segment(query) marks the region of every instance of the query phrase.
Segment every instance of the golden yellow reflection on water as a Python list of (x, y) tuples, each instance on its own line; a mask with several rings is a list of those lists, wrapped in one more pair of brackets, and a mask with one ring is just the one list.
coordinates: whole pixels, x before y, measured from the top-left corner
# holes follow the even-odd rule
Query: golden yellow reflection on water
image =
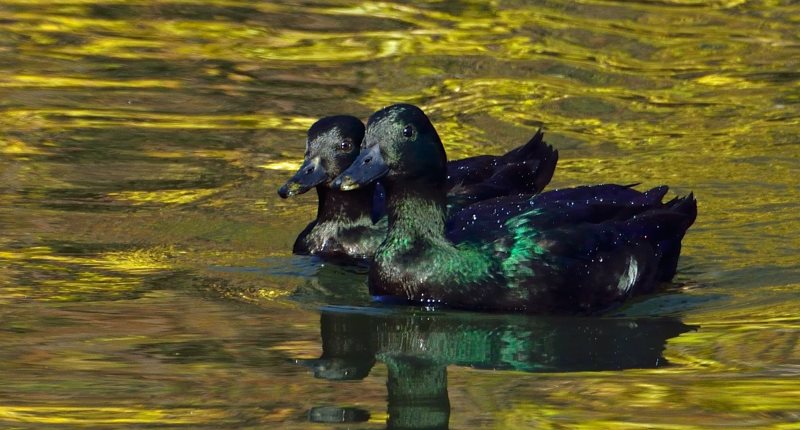
[(534, 375), (518, 372), (489, 372), (450, 367), (451, 428), (704, 428), (713, 427), (790, 428), (798, 422), (798, 288), (800, 132), (799, 7), (787, 1), (543, 1), (534, 5), (517, 2), (319, 2), (306, 4), (235, 1), (8, 1), (0, 4), (0, 300), (2, 381), (0, 424), (11, 427), (37, 425), (129, 427), (152, 425), (196, 427), (253, 423), (307, 429), (306, 411), (318, 404), (352, 403), (371, 412), (366, 427), (380, 428), (386, 419), (386, 368), (378, 366), (363, 382), (351, 385), (313, 379), (289, 360), (319, 356), (319, 304), (365, 304), (347, 286), (364, 289), (364, 276), (289, 255), (294, 236), (312, 219), (316, 204), (313, 192), (286, 202), (274, 194), (302, 158), (306, 129), (320, 116), (349, 112), (363, 118), (384, 105), (402, 101), (419, 104), (430, 114), (452, 158), (511, 149), (542, 126), (562, 157), (552, 187), (603, 182), (669, 184), (674, 194), (697, 193), (701, 214), (685, 240), (679, 284), (658, 295), (639, 299), (617, 312), (633, 315), (672, 315), (700, 328), (668, 340), (665, 357), (674, 366), (657, 369)]

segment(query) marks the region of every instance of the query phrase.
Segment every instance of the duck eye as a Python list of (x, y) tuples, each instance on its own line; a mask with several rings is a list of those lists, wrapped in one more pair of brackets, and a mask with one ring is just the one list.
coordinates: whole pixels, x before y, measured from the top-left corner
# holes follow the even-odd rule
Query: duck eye
[(404, 129), (403, 130), (403, 135), (406, 137), (411, 137), (413, 134), (414, 133), (414, 129), (412, 125), (406, 125)]
[(352, 149), (352, 141), (349, 139), (343, 139), (339, 144), (339, 149), (343, 151), (348, 151)]

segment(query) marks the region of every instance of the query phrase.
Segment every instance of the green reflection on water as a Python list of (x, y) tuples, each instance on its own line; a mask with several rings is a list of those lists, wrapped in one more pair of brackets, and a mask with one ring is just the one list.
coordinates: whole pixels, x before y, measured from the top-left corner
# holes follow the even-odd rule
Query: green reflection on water
[(384, 105), (400, 101), (418, 103), (429, 112), (452, 157), (502, 151), (524, 142), (539, 125), (562, 155), (553, 187), (602, 182), (670, 184), (676, 193), (697, 192), (701, 214), (685, 241), (678, 285), (615, 311), (630, 316), (668, 315), (701, 328), (669, 339), (663, 356), (674, 366), (650, 370), (529, 374), (478, 371), (452, 365), (447, 371), (451, 427), (700, 428), (737, 425), (785, 429), (797, 424), (798, 322), (798, 193), (800, 104), (800, 7), (789, 1), (538, 1), (392, 3), (329, 1), (297, 4), (236, 1), (6, 1), (0, 5), (0, 334), (1, 424), (32, 429), (49, 424), (116, 428), (152, 425), (199, 427), (281, 425), (286, 428), (309, 429), (307, 412), (320, 405), (342, 405), (370, 413), (364, 428), (384, 427), (387, 368), (379, 365), (358, 385), (315, 380), (286, 360), (320, 355), (318, 304), (365, 304), (363, 274), (290, 258), (291, 243), (316, 210), (313, 195), (283, 202), (274, 193), (302, 156), (305, 129), (317, 118), (338, 112), (365, 116)]

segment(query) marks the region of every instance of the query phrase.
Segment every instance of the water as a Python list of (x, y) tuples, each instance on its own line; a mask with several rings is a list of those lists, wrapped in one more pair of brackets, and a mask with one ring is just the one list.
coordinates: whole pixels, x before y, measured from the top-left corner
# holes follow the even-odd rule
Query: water
[[(58, 1), (4, 0), (0, 5), (0, 348), (0, 428), (500, 428), (800, 428), (799, 253), (800, 206), (800, 6), (787, 1), (601, 1), (362, 3), (339, 1), (283, 4), (237, 1)], [(320, 116), (345, 112), (364, 117), (384, 105), (401, 101), (419, 104), (430, 114), (452, 157), (507, 150), (525, 141), (540, 124), (562, 156), (551, 188), (599, 182), (669, 184), (675, 194), (697, 193), (700, 215), (687, 236), (676, 284), (655, 295), (641, 298), (603, 318), (542, 318), (370, 307), (363, 273), (289, 255), (294, 237), (314, 215), (314, 196), (283, 201), (274, 192), (301, 160), (305, 129)]]

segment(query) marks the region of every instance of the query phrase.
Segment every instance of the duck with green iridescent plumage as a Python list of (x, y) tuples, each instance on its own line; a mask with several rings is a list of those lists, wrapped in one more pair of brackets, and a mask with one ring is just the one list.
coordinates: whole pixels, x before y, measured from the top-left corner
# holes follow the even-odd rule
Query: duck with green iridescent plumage
[(659, 282), (671, 280), (675, 273), (683, 236), (696, 217), (696, 202), (692, 195), (661, 203), (668, 188), (661, 186), (643, 193), (621, 185), (598, 185), (551, 191), (536, 195), (509, 196), (486, 200), (467, 206), (448, 220), (446, 216), (447, 157), (439, 137), (426, 115), (417, 106), (400, 104), (381, 109), (370, 117), (359, 157), (333, 182), (332, 187), (344, 190), (357, 190), (380, 179), (385, 188), (389, 223), (387, 236), (377, 250), (369, 274), (369, 291), (378, 301), (428, 305), (439, 305), (472, 310), (496, 310), (538, 313), (596, 313), (613, 307), (633, 295), (652, 291)]
[[(303, 193), (313, 188), (317, 189), (318, 199), (317, 217), (299, 235), (293, 247), (294, 254), (313, 255), (339, 262), (351, 263), (368, 260), (385, 237), (387, 229), (383, 188), (375, 183), (366, 184), (357, 191), (343, 192), (330, 187), (331, 182), (353, 162), (359, 153), (361, 141), (364, 135), (364, 124), (353, 116), (340, 115), (320, 119), (309, 129), (304, 162), (295, 175), (279, 189), (278, 194), (284, 198)], [(447, 163), (447, 202), (451, 211), (477, 201), (504, 195), (514, 195), (540, 192), (549, 182), (557, 164), (558, 152), (542, 141), (542, 133), (537, 133), (529, 142), (501, 156), (481, 155)]]

